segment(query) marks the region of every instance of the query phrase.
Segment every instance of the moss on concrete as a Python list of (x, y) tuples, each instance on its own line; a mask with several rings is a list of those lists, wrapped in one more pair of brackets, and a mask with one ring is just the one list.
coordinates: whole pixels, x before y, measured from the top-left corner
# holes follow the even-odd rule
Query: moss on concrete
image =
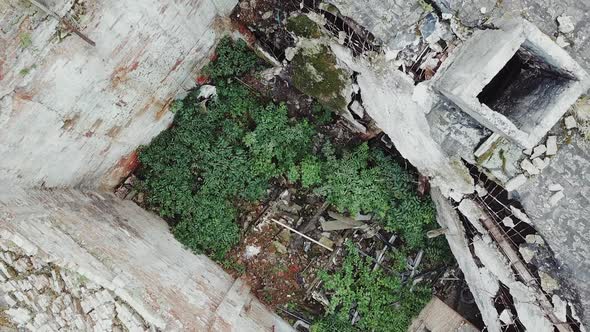
[(306, 15), (290, 16), (286, 26), (287, 30), (293, 32), (295, 35), (306, 38), (318, 38), (321, 36), (321, 32), (319, 26)]
[(306, 94), (314, 97), (326, 107), (334, 111), (340, 111), (346, 107), (346, 101), (340, 92), (344, 89), (346, 75), (345, 71), (336, 66), (336, 58), (326, 46), (321, 46), (316, 50), (300, 50), (295, 56), (292, 61), (293, 69), (293, 84), (301, 91)]

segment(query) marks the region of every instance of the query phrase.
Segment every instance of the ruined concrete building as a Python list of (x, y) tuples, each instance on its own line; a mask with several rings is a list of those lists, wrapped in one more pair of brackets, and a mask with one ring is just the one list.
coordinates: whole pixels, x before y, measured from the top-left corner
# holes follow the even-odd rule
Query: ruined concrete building
[[(46, 1), (47, 7), (59, 17), (75, 17), (81, 32), (95, 43), (94, 47), (69, 32), (60, 22), (26, 0), (10, 0), (0, 3), (0, 305), (0, 319), (21, 330), (87, 330), (288, 331), (294, 329), (251, 295), (247, 284), (233, 278), (205, 256), (191, 254), (172, 238), (163, 219), (109, 193), (137, 164), (136, 147), (145, 144), (171, 123), (170, 103), (196, 85), (200, 68), (206, 63), (219, 36), (235, 30), (227, 18), (239, 0)], [(323, 41), (335, 55), (340, 66), (354, 77), (346, 91), (357, 91), (362, 102), (355, 109), (342, 110), (353, 123), (360, 111), (389, 137), (399, 152), (431, 181), (440, 224), (470, 288), (488, 331), (585, 331), (590, 325), (590, 172), (590, 101), (586, 95), (590, 86), (590, 2), (569, 0), (456, 0), (329, 0), (300, 2), (318, 22), (329, 24), (320, 15), (324, 12), (369, 31), (373, 39), (355, 46), (333, 37)]]

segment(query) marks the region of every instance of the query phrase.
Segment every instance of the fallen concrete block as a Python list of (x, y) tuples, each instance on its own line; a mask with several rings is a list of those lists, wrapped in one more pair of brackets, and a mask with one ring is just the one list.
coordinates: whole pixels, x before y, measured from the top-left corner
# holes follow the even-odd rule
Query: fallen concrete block
[(519, 175), (511, 179), (506, 183), (505, 188), (508, 192), (514, 191), (524, 184), (527, 180), (526, 176), (523, 174), (519, 174)]
[(550, 206), (556, 206), (559, 201), (565, 197), (563, 191), (558, 191), (550, 197), (549, 202)]
[(530, 175), (536, 175), (540, 174), (540, 170), (531, 163), (532, 162), (527, 159), (524, 159), (521, 163), (520, 165), (522, 169), (528, 173)]
[(557, 152), (557, 137), (555, 136), (549, 136), (547, 139), (546, 146), (547, 148), (546, 155), (549, 156), (555, 155)]
[(574, 117), (572, 116), (567, 116), (564, 121), (567, 130), (572, 129), (577, 127), (577, 123)]
[(545, 145), (538, 145), (540, 146), (536, 146), (533, 150), (533, 152), (530, 157), (532, 159), (542, 156), (546, 151), (547, 149)]

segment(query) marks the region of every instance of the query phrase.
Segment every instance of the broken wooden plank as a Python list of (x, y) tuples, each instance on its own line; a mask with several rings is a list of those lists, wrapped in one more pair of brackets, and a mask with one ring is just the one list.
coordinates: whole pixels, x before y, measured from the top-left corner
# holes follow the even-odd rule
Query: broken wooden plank
[(321, 246), (326, 249), (330, 251), (333, 251), (333, 249), (318, 241), (304, 234), (285, 224), (277, 220), (271, 218), (270, 220), (283, 227), (299, 235), (316, 244)]
[(79, 31), (75, 26), (70, 23), (64, 18), (62, 18), (43, 4), (40, 2), (36, 0), (29, 0), (31, 3), (43, 11), (50, 16), (58, 20), (59, 22), (63, 24), (74, 33), (77, 35), (91, 46), (95, 46), (95, 42)]
[(323, 230), (328, 232), (331, 231), (335, 231), (342, 230), (359, 228), (365, 225), (365, 223), (351, 219), (352, 220), (347, 220), (333, 219), (335, 220), (330, 220), (321, 222), (321, 226)]
[(472, 332), (480, 331), (478, 329), (445, 303), (436, 297), (433, 297), (429, 303), (423, 308), (419, 315), (412, 323), (408, 330), (410, 332), (428, 331), (437, 332), (457, 331)]

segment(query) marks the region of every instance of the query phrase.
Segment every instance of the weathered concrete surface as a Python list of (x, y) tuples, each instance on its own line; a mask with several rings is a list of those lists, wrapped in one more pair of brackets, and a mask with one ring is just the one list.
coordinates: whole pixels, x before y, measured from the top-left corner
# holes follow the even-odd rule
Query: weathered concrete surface
[[(555, 130), (559, 135), (559, 149), (557, 154), (551, 161), (550, 165), (543, 170), (539, 176), (533, 178), (518, 191), (522, 203), (532, 220), (535, 227), (552, 249), (559, 264), (558, 268), (563, 276), (561, 286), (570, 289), (572, 293), (578, 294), (581, 305), (577, 312), (583, 312), (584, 323), (590, 327), (590, 260), (590, 225), (588, 221), (590, 214), (590, 142), (579, 135), (572, 136), (570, 144), (566, 144), (564, 135), (559, 130)], [(549, 204), (551, 196), (555, 194), (548, 188), (556, 183), (562, 186), (565, 197), (554, 205)]]
[[(43, 301), (37, 292), (31, 292), (19, 282), (10, 282), (20, 275), (26, 280), (37, 281), (32, 275), (41, 275), (40, 270), (47, 271), (46, 266), (54, 270), (68, 271), (66, 277), (62, 277), (71, 291), (66, 305), (72, 301), (89, 310), (90, 306), (108, 302), (110, 308), (116, 301), (129, 307), (140, 323), (167, 331), (292, 331), (289, 325), (266, 308), (249, 293), (249, 288), (239, 280), (235, 281), (213, 262), (203, 255), (194, 255), (181, 247), (168, 230), (167, 224), (158, 217), (140, 208), (130, 201), (122, 201), (111, 195), (65, 189), (47, 190), (24, 190), (2, 187), (0, 191), (0, 242), (3, 250), (24, 259), (26, 264), (22, 272), (19, 264), (11, 262), (19, 274), (3, 273), (2, 295), (10, 294), (15, 296), (12, 302), (22, 303)], [(34, 305), (27, 307), (27, 316), (13, 310), (26, 307), (12, 303), (10, 317), (23, 318), (20, 327), (35, 323), (35, 318), (46, 312), (48, 321), (61, 322), (54, 316), (62, 314)], [(76, 311), (64, 317), (68, 325), (74, 326), (79, 315)], [(86, 291), (91, 288), (108, 292), (96, 299)], [(112, 311), (107, 310), (104, 325), (112, 324)], [(77, 324), (93, 324), (90, 316)], [(16, 292), (24, 293), (29, 298), (20, 300)], [(8, 266), (6, 255), (2, 255), (2, 266)], [(64, 296), (63, 292), (55, 292), (57, 296)], [(11, 290), (10, 285), (18, 286), (16, 290)], [(28, 266), (40, 265), (36, 269)]]
[(482, 318), (486, 325), (489, 331), (501, 331), (501, 324), (498, 313), (494, 306), (494, 298), (499, 288), (498, 279), (485, 267), (479, 267), (472, 255), (469, 247), (470, 242), (466, 235), (465, 229), (457, 213), (449, 201), (442, 194), (439, 190), (435, 189), (430, 192), (437, 209), (437, 221), (441, 226), (449, 229), (445, 235), (448, 240), (451, 250), (456, 259), (459, 266), (464, 273), (465, 279), (472, 292), (475, 301), (482, 315)]
[(195, 69), (207, 58), (219, 33), (215, 28), (217, 15), (227, 15), (237, 0), (152, 0), (138, 1), (124, 0), (84, 1), (84, 10), (72, 9), (74, 0), (55, 0), (48, 3), (49, 7), (60, 15), (80, 15), (79, 24), (83, 33), (96, 42), (96, 47), (92, 47), (73, 34), (60, 41), (56, 35), (59, 28), (58, 22), (24, 1), (11, 0), (0, 2), (0, 156), (0, 181), (7, 179), (16, 180), (25, 185), (65, 186), (112, 187), (137, 161), (132, 152), (168, 126), (173, 117), (167, 110), (173, 98), (196, 79)]
[(367, 29), (392, 49), (398, 50), (414, 42), (417, 38), (414, 25), (421, 19), (424, 14), (424, 10), (417, 0), (375, 0), (361, 1), (339, 0), (328, 0), (327, 2), (336, 6), (342, 15), (353, 19)]

